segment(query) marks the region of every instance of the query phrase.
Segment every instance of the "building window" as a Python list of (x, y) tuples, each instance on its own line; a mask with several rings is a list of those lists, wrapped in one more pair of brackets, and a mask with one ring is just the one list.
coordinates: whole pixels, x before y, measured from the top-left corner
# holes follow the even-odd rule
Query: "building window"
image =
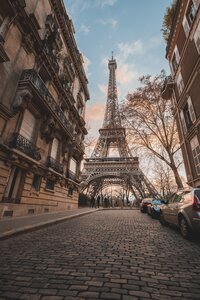
[(14, 203), (20, 203), (21, 197), (21, 196), (23, 190), (25, 179), (26, 174), (24, 170), (19, 167), (15, 166), (13, 166), (11, 170), (10, 175), (6, 188), (3, 199), (2, 198), (3, 202)]
[(193, 158), (197, 174), (199, 175), (200, 173), (200, 147), (199, 142), (197, 136), (194, 136), (192, 140), (190, 142)]
[(28, 110), (25, 110), (21, 126), (20, 131), (19, 133), (28, 140), (32, 142), (34, 138), (35, 129), (36, 125), (36, 119), (34, 115)]
[(188, 103), (187, 102), (183, 109), (183, 112), (187, 128), (188, 129), (192, 126), (192, 122), (190, 114), (189, 109)]
[(177, 70), (180, 59), (179, 51), (178, 50), (177, 46), (175, 46), (174, 53), (172, 59), (172, 67), (174, 72)]
[(193, 1), (190, 1), (188, 8), (186, 12), (186, 18), (189, 26), (190, 28), (192, 24), (195, 17), (196, 11), (196, 7)]
[(51, 157), (56, 160), (58, 160), (59, 148), (59, 140), (56, 138), (54, 138), (52, 144), (51, 153)]
[(183, 23), (182, 23), (186, 36), (187, 37), (189, 33), (190, 28), (188, 24), (188, 22), (185, 16), (184, 15)]
[(194, 39), (197, 50), (200, 55), (200, 21), (197, 27), (194, 35)]
[(191, 98), (192, 97), (188, 97), (187, 101), (190, 117), (193, 124), (196, 120), (196, 116), (193, 105)]
[(190, 128), (196, 120), (196, 117), (194, 109), (192, 102), (191, 97), (188, 97), (187, 101), (183, 109), (180, 113), (181, 120), (183, 128), (183, 132), (186, 133), (189, 128), (190, 130)]
[(72, 196), (73, 194), (73, 188), (69, 188), (68, 191), (68, 196)]
[(191, 26), (194, 20), (197, 10), (199, 4), (199, 0), (192, 0), (194, 1), (190, 1), (188, 8), (186, 12), (186, 15), (184, 16), (183, 23), (182, 23), (186, 36), (187, 37), (189, 33), (190, 29)]
[(177, 78), (177, 86), (179, 94), (180, 96), (184, 88), (184, 84), (183, 79), (181, 74), (180, 72)]
[(35, 174), (33, 178), (32, 185), (32, 189), (36, 191), (39, 191), (40, 189), (41, 181), (42, 177), (39, 175)]
[(52, 190), (53, 191), (55, 186), (55, 182), (51, 180), (47, 179), (46, 182), (46, 189), (48, 190)]
[(71, 158), (70, 161), (69, 169), (74, 175), (76, 173), (77, 163), (77, 161), (73, 158)]

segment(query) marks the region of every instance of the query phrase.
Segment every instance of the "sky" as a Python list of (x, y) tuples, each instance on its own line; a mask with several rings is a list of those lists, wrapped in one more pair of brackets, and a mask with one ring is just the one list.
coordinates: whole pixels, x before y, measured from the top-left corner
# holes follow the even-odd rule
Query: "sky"
[(75, 38), (78, 47), (83, 56), (86, 73), (89, 82), (88, 87), (90, 94), (90, 99), (87, 103), (86, 116), (86, 121), (89, 128), (89, 135), (98, 138), (98, 130), (102, 127), (107, 97), (108, 71), (108, 59), (111, 59), (112, 50), (117, 63), (117, 77), (118, 99), (119, 103), (123, 100), (128, 93), (139, 87), (139, 83), (138, 78), (143, 75), (157, 75), (163, 68), (169, 73), (168, 63), (165, 57), (165, 51), (166, 45), (162, 37), (161, 27), (166, 8), (172, 3), (172, 0), (64, 0), (67, 12), (72, 20), (75, 28)]

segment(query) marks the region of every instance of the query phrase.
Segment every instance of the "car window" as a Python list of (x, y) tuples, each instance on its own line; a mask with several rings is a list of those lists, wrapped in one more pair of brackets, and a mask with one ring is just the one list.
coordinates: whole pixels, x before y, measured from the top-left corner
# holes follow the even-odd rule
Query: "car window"
[(182, 194), (174, 193), (176, 194), (173, 194), (171, 198), (169, 200), (170, 203), (173, 203), (180, 202), (182, 198)]
[(155, 199), (157, 200), (153, 200), (152, 203), (152, 204), (157, 205), (159, 205), (165, 202), (163, 200)]
[(195, 194), (198, 198), (199, 200), (200, 198), (200, 190), (195, 190)]

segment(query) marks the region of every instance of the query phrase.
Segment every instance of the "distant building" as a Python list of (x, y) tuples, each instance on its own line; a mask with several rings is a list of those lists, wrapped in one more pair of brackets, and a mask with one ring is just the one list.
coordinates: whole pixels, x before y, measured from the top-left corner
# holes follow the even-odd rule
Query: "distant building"
[(175, 116), (176, 118), (181, 145), (188, 183), (191, 186), (200, 187), (200, 0), (178, 0), (176, 7), (171, 30), (167, 46), (166, 56), (169, 61), (171, 70), (171, 75), (166, 82), (163, 91), (163, 97), (166, 99), (172, 98)]
[(87, 132), (84, 119), (86, 101), (90, 98), (87, 86), (87, 79), (83, 67), (83, 60), (75, 42), (73, 25), (66, 11), (62, 0), (1, 0), (0, 9), (0, 216), (12, 215), (16, 216), (60, 210), (77, 208), (80, 178), (80, 165), (83, 158), (84, 150), (83, 142), (84, 136)]

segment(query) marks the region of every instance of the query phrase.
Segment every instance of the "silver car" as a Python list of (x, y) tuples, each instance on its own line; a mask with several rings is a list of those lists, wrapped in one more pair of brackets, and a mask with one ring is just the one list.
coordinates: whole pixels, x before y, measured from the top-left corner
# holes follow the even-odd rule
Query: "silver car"
[(160, 216), (160, 223), (163, 225), (172, 224), (178, 226), (180, 230), (181, 234), (184, 238), (190, 238), (193, 232), (200, 232), (200, 188), (194, 188), (192, 189), (183, 190), (172, 195), (167, 204), (161, 207)]

